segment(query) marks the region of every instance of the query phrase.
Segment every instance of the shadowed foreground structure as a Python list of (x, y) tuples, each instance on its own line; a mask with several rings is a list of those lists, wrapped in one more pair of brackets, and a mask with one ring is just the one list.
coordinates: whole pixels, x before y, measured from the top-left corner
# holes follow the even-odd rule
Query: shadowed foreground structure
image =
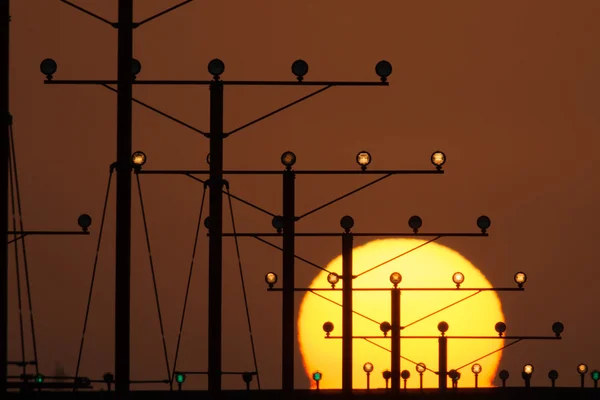
[[(591, 388), (531, 388), (510, 387), (506, 388), (488, 388), (481, 389), (466, 388), (452, 389), (442, 394), (438, 389), (412, 390), (401, 391), (399, 395), (385, 389), (365, 390), (356, 390), (351, 394), (345, 394), (338, 390), (294, 390), (293, 399), (347, 399), (351, 398), (372, 399), (395, 399), (399, 397), (417, 399), (421, 398), (432, 399), (551, 399), (597, 399), (600, 395), (600, 390)], [(28, 398), (51, 399), (100, 399), (117, 398), (116, 392), (105, 392), (96, 391), (88, 393), (65, 392), (8, 393), (7, 399)], [(132, 391), (125, 396), (129, 399), (144, 399), (148, 398), (159, 399), (214, 399), (215, 397), (206, 391), (176, 391), (172, 392), (164, 391)], [(291, 397), (278, 390), (263, 390), (261, 391), (224, 391), (219, 395), (219, 399), (286, 399)]]

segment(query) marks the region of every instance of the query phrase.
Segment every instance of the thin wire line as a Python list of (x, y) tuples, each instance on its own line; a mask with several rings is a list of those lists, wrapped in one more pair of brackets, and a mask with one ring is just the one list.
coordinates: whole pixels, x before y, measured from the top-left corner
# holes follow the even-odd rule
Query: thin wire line
[(108, 24), (112, 26), (114, 24), (110, 21), (87, 10), (70, 2), (71, 1), (63, 0), (58, 0), (90, 16)]
[[(258, 389), (261, 389), (259, 372), (258, 367), (255, 348), (253, 336), (252, 329), (251, 321), (246, 292), (243, 271), (239, 247), (238, 238), (239, 237), (235, 236), (235, 243), (239, 269), (243, 294), (248, 325), (249, 332), (251, 343), (254, 365), (257, 377), (257, 381)], [(232, 228), (235, 235), (236, 232), (236, 228), (231, 197), (229, 194), (229, 189), (227, 189), (230, 210), (232, 223)]]
[(263, 116), (241, 126), (227, 133), (228, 136), (232, 134), (248, 127), (263, 120), (284, 110), (295, 105), (328, 89), (332, 87), (332, 85), (328, 85), (324, 87), (303, 97), (292, 102), (269, 113)]
[[(299, 256), (295, 255), (294, 256), (294, 257), (310, 265), (323, 271), (329, 272), (328, 271), (328, 270), (318, 265)], [(264, 243), (281, 251), (283, 251), (284, 250), (280, 247), (258, 236), (252, 236), (256, 239)]]
[[(366, 341), (388, 352), (391, 352), (391, 350), (387, 349), (387, 348), (376, 343), (366, 338), (362, 338)], [(420, 364), (416, 362), (403, 356), (400, 356), (401, 358), (415, 365), (416, 365)], [(438, 372), (426, 367), (425, 366), (426, 369), (436, 374), (438, 373)]]
[(481, 290), (480, 290), (476, 292), (447, 306), (440, 309), (417, 320), (406, 325), (402, 327), (404, 329), (434, 315), (449, 308), (466, 300), (482, 292)]
[(487, 354), (468, 363), (460, 367), (455, 369), (457, 371), (471, 364), (481, 360), (495, 353), (513, 345), (523, 340), (524, 339), (518, 339), (502, 347)]
[[(308, 291), (328, 301), (341, 307), (343, 307), (343, 305), (342, 304), (337, 302), (322, 295), (311, 290)], [(354, 310), (352, 310), (353, 313), (379, 325), (381, 324), (377, 321), (369, 317)]]
[[(85, 337), (91, 304), (92, 296), (96, 274), (102, 237), (110, 191), (112, 178), (114, 170), (111, 166), (108, 181), (102, 214), (100, 227), (93, 268), (85, 315), (80, 345), (78, 355), (75, 373), (75, 381), (77, 381), (79, 374)], [(75, 387), (73, 391), (76, 391)]]
[[(208, 186), (204, 186), (204, 189), (202, 197), (196, 231), (193, 249), (192, 252), (191, 261), (187, 285), (185, 294), (183, 307), (177, 343), (174, 361), (173, 366), (174, 373), (176, 370), (180, 346), (186, 311), (191, 281), (197, 247), (198, 240), (202, 218), (206, 192)], [(170, 390), (173, 390), (173, 384), (174, 374), (170, 382)]]
[[(19, 314), (19, 323), (21, 347), (21, 357), (23, 361), (26, 359), (25, 353), (24, 330), (22, 304), (21, 282), (19, 264), (19, 252), (18, 241), (14, 241), (15, 255), (16, 276), (17, 284), (17, 290)], [(12, 213), (13, 226), (16, 230), (17, 226), (15, 212), (15, 196), (13, 184), (13, 176), (12, 159), (10, 151), (8, 155), (9, 159), (9, 170)], [(23, 366), (23, 374), (26, 374), (26, 364), (24, 363)]]
[[(21, 236), (22, 240), (23, 258), (26, 286), (27, 297), (29, 306), (31, 331), (36, 373), (37, 375), (39, 372), (39, 367), (37, 345), (35, 330), (34, 317), (30, 283), (28, 263), (27, 257), (25, 235)], [(20, 189), (16, 156), (12, 123), (9, 125), (10, 135), (10, 142), (12, 154), (12, 160), (14, 168), (15, 185), (19, 218), (19, 223), (21, 231), (25, 231), (24, 226), (22, 208), (21, 204)]]
[[(205, 136), (208, 134), (180, 120), (145, 103), (132, 97), (132, 101), (161, 115), (187, 128)], [(106, 84), (102, 84), (102, 86), (118, 94), (118, 90), (109, 86)]]
[(420, 248), (441, 238), (441, 236), (438, 236), (409, 250), (384, 262), (373, 267), (356, 275), (356, 278), (384, 265), (399, 258), (416, 250)]
[(356, 189), (337, 198), (310, 211), (305, 213), (298, 217), (298, 221), (299, 220), (326, 207), (335, 203), (370, 186), (383, 180), (393, 175), (391, 174), (387, 174), (383, 176)]
[(141, 26), (143, 24), (153, 20), (163, 15), (180, 7), (184, 5), (193, 1), (194, 0), (186, 0), (170, 8), (156, 14), (138, 23), (138, 26)]
[(149, 234), (143, 199), (141, 185), (138, 173), (136, 177), (141, 209), (145, 233), (151, 271), (157, 308), (160, 327), (162, 337), (165, 360), (168, 376), (168, 381), (171, 382), (171, 373), (169, 364), (167, 347), (160, 304), (157, 286), (154, 266), (150, 243)]
[[(222, 192), (235, 199), (243, 203), (260, 211), (273, 217), (277, 216), (276, 215), (260, 207), (253, 204), (234, 195), (224, 190), (222, 190)], [(187, 176), (192, 179), (204, 184), (207, 182), (190, 174), (184, 174)]]

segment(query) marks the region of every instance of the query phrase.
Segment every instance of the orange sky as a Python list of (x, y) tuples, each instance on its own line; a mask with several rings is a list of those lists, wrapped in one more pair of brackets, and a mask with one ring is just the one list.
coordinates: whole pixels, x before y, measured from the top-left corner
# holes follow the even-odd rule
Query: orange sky
[[(485, 273), (493, 285), (511, 284), (514, 271), (525, 270), (529, 276), (526, 293), (500, 295), (508, 323), (516, 334), (548, 334), (555, 319), (566, 325), (563, 343), (526, 343), (507, 351), (501, 365), (515, 376), (526, 361), (537, 366), (533, 384), (548, 384), (545, 371), (555, 368), (561, 373), (558, 384), (577, 385), (576, 365), (583, 360), (593, 368), (600, 368), (600, 347), (590, 306), (595, 303), (599, 276), (593, 238), (600, 235), (598, 205), (600, 197), (596, 176), (600, 55), (598, 48), (600, 5), (596, 0), (562, 1), (558, 0), (430, 2), (340, 0), (292, 2), (270, 0), (205, 2), (199, 0), (137, 29), (133, 53), (142, 63), (142, 79), (209, 79), (205, 66), (215, 56), (226, 63), (225, 79), (291, 79), (290, 64), (301, 57), (311, 65), (307, 79), (374, 80), (374, 63), (385, 58), (394, 65), (390, 88), (337, 88), (226, 139), (225, 168), (279, 169), (279, 155), (290, 148), (298, 155), (297, 169), (355, 168), (354, 155), (365, 148), (373, 155), (372, 168), (428, 169), (431, 151), (442, 148), (448, 156), (445, 176), (392, 178), (299, 223), (298, 231), (338, 231), (340, 216), (353, 215), (357, 232), (407, 230), (407, 218), (418, 213), (428, 231), (473, 231), (477, 216), (487, 213), (493, 220), (488, 239), (444, 239), (442, 243), (459, 251)], [(11, 104), (26, 227), (32, 229), (73, 229), (81, 212), (94, 216), (91, 238), (31, 238), (27, 240), (41, 369), (51, 375), (56, 359), (74, 372), (109, 166), (115, 159), (116, 95), (101, 87), (44, 86), (38, 63), (48, 56), (58, 61), (57, 79), (116, 78), (116, 30), (58, 1), (12, 1)], [(184, 177), (141, 177), (170, 351), (174, 351), (202, 186)], [(250, 239), (240, 240), (263, 388), (280, 387), (280, 295), (266, 292), (263, 277), (268, 270), (280, 271), (281, 255), (275, 250)], [(164, 379), (165, 371), (139, 205), (134, 196), (132, 267), (132, 379)], [(203, 137), (134, 104), (134, 147), (146, 151), (149, 169), (203, 168), (209, 142)], [(113, 368), (114, 201), (110, 203), (81, 373), (96, 377)], [(233, 240), (225, 240), (224, 369), (233, 370), (253, 369)], [(187, 369), (206, 370), (207, 240), (202, 236), (179, 365)], [(298, 88), (225, 88), (225, 130), (231, 130), (311, 91)], [(134, 96), (203, 130), (208, 130), (208, 90), (204, 88), (146, 87), (134, 89)], [(298, 215), (368, 181), (365, 177), (310, 178), (297, 178)], [(280, 181), (275, 178), (230, 177), (231, 191), (274, 212), (281, 212)], [(297, 254), (323, 265), (338, 255), (341, 244), (333, 240), (297, 239)], [(269, 230), (271, 218), (235, 203), (238, 231)], [(10, 269), (10, 359), (19, 357), (14, 267)], [(139, 21), (179, 1), (136, 0), (135, 18)], [(116, 20), (116, 2), (80, 0), (76, 3), (112, 20)], [(308, 285), (318, 271), (298, 263), (297, 285)], [(296, 387), (309, 387), (297, 352)], [(240, 377), (225, 377), (225, 387), (243, 387)], [(187, 380), (188, 387), (206, 387), (204, 377)]]

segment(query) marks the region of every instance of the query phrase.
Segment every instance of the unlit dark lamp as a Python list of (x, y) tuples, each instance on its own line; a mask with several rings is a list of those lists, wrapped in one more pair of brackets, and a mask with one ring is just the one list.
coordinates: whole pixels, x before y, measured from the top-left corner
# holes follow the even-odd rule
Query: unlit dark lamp
[(291, 68), (292, 72), (296, 77), (298, 81), (302, 81), (304, 76), (308, 73), (309, 67), (306, 61), (299, 59), (292, 63), (292, 67)]
[(225, 66), (223, 61), (219, 59), (214, 59), (210, 61), (208, 65), (208, 69), (209, 73), (215, 77), (217, 77), (221, 75), (224, 71), (225, 70)]

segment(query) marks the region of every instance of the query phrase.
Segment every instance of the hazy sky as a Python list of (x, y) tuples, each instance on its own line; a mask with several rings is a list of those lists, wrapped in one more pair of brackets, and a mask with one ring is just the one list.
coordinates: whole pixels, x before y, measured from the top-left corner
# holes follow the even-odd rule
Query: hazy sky
[[(561, 373), (557, 385), (578, 385), (576, 366), (581, 361), (600, 369), (600, 347), (596, 306), (599, 275), (593, 237), (600, 235), (599, 190), (594, 166), (598, 161), (600, 58), (598, 49), (600, 2), (539, 0), (426, 2), (341, 0), (289, 2), (271, 0), (206, 2), (199, 0), (135, 30), (134, 56), (143, 64), (140, 79), (210, 79), (205, 65), (217, 56), (227, 64), (223, 79), (292, 79), (290, 64), (301, 57), (311, 65), (307, 80), (375, 80), (374, 64), (384, 58), (394, 65), (390, 88), (336, 88), (226, 139), (224, 167), (232, 169), (279, 169), (281, 152), (292, 149), (298, 157), (297, 169), (356, 168), (355, 153), (366, 148), (373, 155), (373, 169), (428, 169), (430, 152), (440, 148), (447, 154), (446, 175), (394, 177), (308, 218), (297, 226), (298, 231), (338, 231), (340, 216), (353, 215), (356, 231), (409, 231), (405, 221), (415, 213), (424, 219), (423, 231), (473, 231), (478, 215), (487, 214), (493, 219), (489, 239), (444, 239), (440, 242), (462, 252), (497, 286), (511, 285), (514, 272), (522, 269), (530, 276), (525, 293), (500, 295), (511, 334), (551, 334), (551, 324), (560, 319), (566, 326), (563, 342), (524, 342), (505, 352), (501, 365), (513, 374), (509, 383), (522, 384), (517, 374), (526, 361), (536, 365), (533, 385), (547, 384), (546, 371), (555, 368)], [(91, 237), (30, 237), (27, 244), (41, 371), (52, 375), (56, 360), (65, 365), (67, 374), (74, 373), (110, 164), (116, 159), (116, 95), (101, 86), (44, 86), (38, 63), (48, 56), (58, 61), (57, 79), (116, 79), (117, 31), (56, 0), (12, 0), (11, 101), (26, 229), (77, 229), (76, 216), (85, 211), (94, 217)], [(141, 176), (171, 361), (176, 342), (202, 187), (187, 177)], [(281, 253), (252, 239), (241, 239), (241, 250), (263, 388), (280, 386), (280, 295), (265, 292), (264, 273), (280, 270)], [(139, 203), (134, 195), (132, 261), (132, 379), (166, 379), (166, 374)], [(81, 373), (96, 378), (113, 367), (114, 253), (114, 196), (109, 204)], [(149, 169), (205, 168), (208, 139), (134, 104), (134, 148), (146, 151)], [(224, 239), (224, 370), (249, 370), (253, 368), (233, 239)], [(180, 369), (207, 369), (207, 239), (202, 231), (179, 363)], [(230, 130), (310, 92), (310, 88), (225, 88), (225, 130)], [(207, 87), (135, 87), (134, 96), (203, 130), (209, 130)], [(297, 178), (298, 215), (370, 180), (366, 177), (306, 178)], [(281, 181), (273, 177), (229, 177), (232, 192), (271, 211), (281, 213)], [(297, 239), (297, 254), (323, 265), (338, 255), (342, 244), (336, 240)], [(237, 202), (234, 209), (238, 231), (269, 231), (271, 218)], [(10, 359), (20, 358), (14, 262), (10, 272)], [(179, 1), (135, 0), (135, 20), (141, 20)], [(110, 20), (117, 20), (117, 1), (77, 0), (79, 4)], [(297, 286), (307, 286), (318, 271), (298, 262)], [(296, 387), (309, 386), (297, 355)], [(242, 387), (240, 377), (224, 377), (225, 387)], [(185, 383), (191, 387), (207, 387), (204, 376)]]

